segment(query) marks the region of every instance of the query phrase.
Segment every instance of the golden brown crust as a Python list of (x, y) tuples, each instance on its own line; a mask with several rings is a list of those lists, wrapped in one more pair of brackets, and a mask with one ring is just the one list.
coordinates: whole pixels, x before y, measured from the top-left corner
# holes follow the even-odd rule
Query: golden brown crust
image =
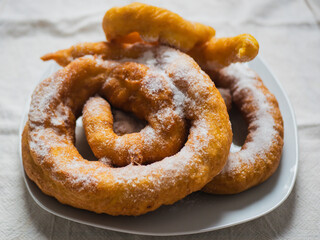
[(244, 144), (239, 151), (229, 152), (228, 160), (226, 165), (220, 174), (213, 178), (214, 179), (203, 188), (205, 192), (217, 194), (233, 194), (241, 192), (261, 183), (268, 179), (276, 170), (279, 164), (281, 157), (283, 145), (283, 122), (278, 103), (275, 97), (265, 86), (257, 74), (242, 64), (236, 64), (224, 69), (218, 73), (208, 71), (218, 86), (226, 87), (230, 89), (233, 101), (238, 108), (248, 124), (248, 134)]
[(158, 42), (161, 44), (167, 44), (188, 53), (191, 56), (201, 65), (206, 65), (206, 68), (217, 70), (227, 66), (232, 63), (249, 61), (255, 58), (259, 50), (259, 45), (255, 38), (249, 34), (241, 34), (234, 37), (214, 38), (215, 32), (213, 28), (199, 23), (193, 23), (184, 19), (178, 15), (168, 10), (141, 3), (133, 3), (125, 6), (112, 8), (106, 12), (103, 21), (103, 28), (108, 41), (116, 41), (124, 43), (132, 43), (144, 41), (149, 42)]
[[(93, 152), (97, 158), (106, 158), (111, 161), (114, 166), (125, 166), (131, 163), (138, 164), (145, 164), (161, 160), (166, 157), (173, 155), (181, 149), (186, 139), (187, 132), (185, 119), (176, 112), (174, 104), (173, 94), (169, 86), (163, 86), (163, 88), (157, 90), (156, 95), (146, 94), (146, 89), (141, 86), (141, 82), (148, 74), (148, 68), (136, 63), (128, 63), (115, 68), (109, 76), (109, 80), (103, 86), (100, 92), (101, 95), (107, 98), (112, 105), (117, 108), (132, 112), (137, 116), (146, 120), (149, 124), (138, 133), (127, 134), (123, 136), (119, 136), (113, 132), (113, 118), (110, 105), (107, 101), (100, 97), (92, 97), (86, 103), (83, 109), (83, 124), (88, 142)], [(139, 69), (139, 76), (137, 76), (137, 69)], [(122, 77), (126, 81), (119, 81)], [(159, 76), (149, 76), (152, 77), (161, 77)]]
[(253, 60), (257, 56), (259, 49), (259, 45), (256, 39), (252, 35), (248, 34), (240, 34), (240, 35), (233, 37), (217, 38), (213, 38), (209, 41), (200, 46), (195, 46), (188, 54), (194, 58), (200, 66), (201, 65), (204, 69), (218, 70), (229, 65), (233, 63), (242, 62), (247, 62)]
[(104, 56), (110, 59), (114, 59), (115, 60), (123, 58), (125, 53), (127, 58), (133, 58), (139, 55), (140, 53), (139, 47), (130, 50), (130, 56), (128, 56), (129, 52), (125, 50), (132, 46), (128, 44), (123, 44), (104, 42), (97, 42), (95, 43), (85, 42), (83, 43), (77, 44), (67, 49), (60, 50), (56, 52), (46, 54), (40, 58), (44, 61), (52, 60), (56, 61), (59, 65), (63, 66), (67, 65), (75, 59), (84, 56), (89, 55), (93, 55)]
[[(257, 56), (259, 49), (259, 45), (256, 39), (250, 34), (241, 34), (235, 37), (215, 38), (215, 30), (208, 26), (198, 23), (193, 23), (166, 9), (161, 8), (141, 3), (133, 3), (122, 7), (114, 7), (107, 11), (103, 20), (103, 27), (107, 40), (111, 42), (122, 43), (131, 43), (144, 42), (166, 44), (186, 52), (196, 60), (199, 64), (207, 69), (218, 70), (231, 64), (232, 63), (249, 61), (253, 59)], [(100, 54), (107, 51), (102, 44), (96, 44), (84, 43), (85, 46), (78, 45), (72, 48), (43, 56), (42, 59), (46, 61), (52, 59), (56, 60), (59, 64), (64, 66), (74, 58), (80, 57), (81, 53), (92, 54)]]
[(208, 26), (198, 23), (193, 23), (185, 20), (177, 14), (165, 9), (141, 3), (133, 3), (122, 7), (114, 7), (107, 11), (103, 20), (103, 29), (108, 41), (117, 40), (122, 42), (127, 41), (125, 42), (141, 41), (136, 34), (132, 35), (128, 39), (127, 35), (134, 33), (139, 33), (142, 39), (148, 42), (158, 42), (181, 49), (185, 51), (192, 49), (195, 45), (204, 43), (210, 39), (215, 35), (215, 30)]
[[(139, 215), (156, 209), (162, 205), (171, 204), (191, 193), (200, 189), (217, 174), (224, 166), (231, 142), (232, 134), (226, 108), (220, 95), (209, 78), (190, 57), (170, 48), (144, 45), (126, 48), (118, 47), (113, 50), (123, 52), (122, 57), (138, 59), (132, 61), (147, 62), (149, 58), (141, 57), (144, 53), (153, 54), (152, 59), (158, 59), (159, 63), (165, 64), (166, 74), (171, 77), (174, 91), (182, 93), (188, 105), (175, 105), (184, 108), (184, 116), (191, 124), (188, 138), (183, 148), (175, 155), (145, 166), (136, 166), (131, 164), (120, 168), (113, 168), (100, 161), (88, 161), (82, 158), (74, 145), (74, 134), (75, 120), (79, 115), (86, 100), (99, 91), (116, 65), (124, 63), (111, 61), (106, 61), (96, 58), (81, 58), (74, 61), (54, 75), (40, 83), (33, 93), (28, 120), (23, 134), (22, 143), (23, 159), (25, 170), (30, 179), (34, 181), (44, 193), (53, 196), (61, 202), (72, 206), (85, 209), (99, 213), (107, 213), (113, 215)], [(114, 55), (110, 53), (109, 60)], [(155, 81), (161, 81), (158, 77)]]
[(232, 100), (231, 91), (227, 88), (218, 88), (219, 91), (226, 105), (228, 111), (228, 113), (230, 109), (231, 111), (232, 105)]
[[(259, 49), (259, 44), (250, 34), (242, 34), (238, 36), (227, 38), (212, 38), (211, 40), (200, 46), (195, 47), (186, 53), (195, 59), (199, 65), (205, 69), (218, 70), (233, 63), (240, 62), (247, 62), (253, 59), (257, 56)], [(64, 66), (68, 64), (74, 59), (87, 55), (100, 55), (98, 56), (110, 55), (110, 51), (110, 47), (116, 47), (119, 45), (115, 43), (100, 42), (94, 43), (85, 42), (86, 43), (77, 44), (67, 49), (60, 50), (56, 52), (46, 54), (41, 59), (45, 61), (51, 60), (55, 60), (59, 65)], [(116, 39), (124, 46), (131, 46), (127, 43), (131, 43), (140, 42), (135, 33), (133, 37), (129, 36), (125, 39)], [(121, 50), (113, 57), (121, 56)]]

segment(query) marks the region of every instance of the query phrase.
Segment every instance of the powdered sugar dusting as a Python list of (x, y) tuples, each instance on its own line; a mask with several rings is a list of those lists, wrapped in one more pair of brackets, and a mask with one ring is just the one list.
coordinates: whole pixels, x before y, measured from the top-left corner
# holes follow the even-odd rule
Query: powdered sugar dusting
[(50, 151), (50, 147), (49, 146), (46, 142), (46, 136), (48, 136), (48, 132), (49, 130), (43, 128), (36, 132), (31, 132), (30, 135), (31, 141), (29, 141), (29, 146), (31, 151), (37, 152), (40, 158), (40, 163), (42, 160), (42, 159), (49, 155)]
[[(49, 111), (51, 105), (58, 93), (63, 80), (57, 73), (51, 77), (44, 82), (43, 83), (41, 87), (41, 98), (37, 97), (37, 95), (33, 94), (32, 100), (33, 104), (30, 106), (29, 115), (29, 119), (33, 122), (39, 123), (43, 123), (49, 118), (47, 118), (47, 114)], [(35, 89), (35, 93), (36, 92), (40, 91), (39, 86)]]
[[(145, 82), (145, 87), (149, 90), (150, 94), (156, 94), (164, 87), (161, 85), (161, 81), (155, 81), (156, 78), (163, 78), (170, 88), (173, 94), (173, 98), (175, 110), (179, 116), (184, 117), (184, 108), (186, 97), (184, 93), (180, 90), (176, 86), (171, 78), (166, 71), (169, 65), (176, 61), (177, 63), (181, 59), (180, 55), (181, 53), (171, 48), (164, 46), (160, 46), (156, 52), (152, 49), (146, 51), (138, 58), (134, 59), (130, 59), (126, 58), (121, 60), (121, 62), (131, 62), (129, 61), (140, 63), (148, 66), (150, 70), (148, 74), (148, 78), (144, 80)], [(190, 66), (181, 69), (181, 74), (184, 70), (184, 76), (190, 72)], [(181, 64), (177, 67), (181, 68), (185, 65)]]
[(164, 85), (163, 85), (162, 81), (156, 81), (156, 79), (160, 77), (153, 72), (149, 71), (148, 78), (147, 76), (144, 80), (144, 86), (148, 91), (150, 95), (156, 96), (160, 91), (164, 89)]
[(146, 146), (150, 145), (154, 142), (158, 140), (157, 135), (153, 128), (149, 127), (151, 126), (146, 126), (142, 131), (145, 137), (143, 141)]
[[(99, 174), (107, 174), (107, 169), (103, 166), (96, 165), (94, 169), (94, 173), (92, 172), (92, 168), (90, 165), (90, 163), (84, 160), (79, 157), (71, 157), (67, 156), (64, 158), (57, 158), (54, 165), (52, 172), (55, 174), (52, 176), (58, 176), (62, 172), (68, 172), (67, 178), (67, 182), (73, 187), (79, 191), (80, 191), (97, 186), (99, 182)], [(60, 181), (59, 178), (55, 177), (57, 181)]]
[(232, 171), (238, 168), (242, 164), (253, 164), (256, 157), (258, 155), (264, 158), (264, 152), (269, 149), (277, 133), (274, 127), (275, 123), (274, 119), (271, 113), (273, 110), (273, 106), (268, 101), (266, 96), (258, 86), (260, 83), (257, 79), (256, 73), (243, 64), (237, 63), (238, 64), (233, 64), (222, 70), (222, 74), (233, 77), (234, 82), (230, 83), (234, 86), (233, 97), (238, 99), (240, 94), (246, 93), (246, 97), (252, 97), (252, 103), (256, 109), (254, 119), (250, 124), (250, 128), (254, 129), (251, 134), (252, 140), (248, 142), (238, 151), (240, 149), (234, 149), (230, 152), (228, 160), (223, 172)]
[(208, 130), (209, 129), (205, 120), (204, 119), (200, 119), (195, 122), (195, 123), (190, 129), (190, 134), (194, 134), (194, 141), (192, 147), (195, 152), (203, 152), (205, 147), (209, 144), (210, 141), (214, 140), (212, 135), (208, 134), (209, 133)]

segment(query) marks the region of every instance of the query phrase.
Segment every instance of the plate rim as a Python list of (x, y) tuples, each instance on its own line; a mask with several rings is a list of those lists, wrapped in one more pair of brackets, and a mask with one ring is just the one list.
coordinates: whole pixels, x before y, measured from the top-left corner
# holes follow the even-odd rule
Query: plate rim
[[(26, 109), (28, 109), (30, 104), (31, 98), (32, 93), (34, 89), (26, 96), (27, 98), (19, 128), (19, 152), (20, 164), (24, 181), (29, 193), (34, 201), (43, 209), (48, 212), (56, 216), (72, 221), (90, 226), (113, 231), (125, 233), (142, 235), (149, 236), (178, 236), (195, 234), (213, 231), (226, 228), (237, 225), (254, 220), (267, 214), (271, 212), (280, 206), (288, 198), (291, 193), (296, 181), (298, 169), (299, 159), (299, 141), (297, 125), (295, 112), (290, 100), (280, 81), (279, 80), (272, 71), (266, 61), (261, 58), (261, 56), (257, 56), (254, 60), (261, 63), (270, 74), (272, 76), (280, 90), (287, 104), (290, 111), (290, 116), (292, 120), (293, 126), (294, 131), (292, 133), (294, 137), (295, 147), (295, 165), (293, 171), (293, 177), (289, 187), (286, 193), (279, 202), (272, 207), (267, 210), (261, 212), (253, 217), (247, 217), (240, 221), (231, 222), (230, 224), (224, 224), (217, 226), (210, 227), (197, 230), (175, 232), (165, 233), (155, 233), (130, 230), (88, 222), (77, 218), (75, 218), (58, 213), (44, 205), (43, 203), (39, 201), (35, 195), (33, 194), (28, 181), (31, 181), (26, 174), (23, 166), (22, 155), (21, 143), (22, 137), (22, 132), (28, 115)], [(55, 65), (51, 64), (48, 68), (47, 71)], [(63, 204), (61, 203), (56, 200), (58, 204)], [(35, 83), (38, 84), (39, 80)]]

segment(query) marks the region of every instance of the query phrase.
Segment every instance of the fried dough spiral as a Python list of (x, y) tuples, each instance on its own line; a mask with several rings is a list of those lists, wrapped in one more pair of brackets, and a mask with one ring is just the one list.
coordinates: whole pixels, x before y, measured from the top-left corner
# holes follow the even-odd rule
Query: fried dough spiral
[[(162, 205), (171, 204), (179, 200), (192, 192), (199, 190), (221, 171), (225, 163), (231, 142), (232, 134), (226, 108), (220, 95), (211, 80), (190, 57), (176, 50), (167, 47), (135, 44), (129, 47), (122, 45), (104, 45), (109, 51), (103, 58), (91, 57), (78, 58), (52, 76), (39, 84), (33, 94), (28, 119), (23, 133), (22, 144), (23, 164), (27, 174), (38, 186), (45, 193), (54, 197), (65, 204), (99, 213), (107, 213), (113, 215), (139, 215), (156, 209)], [(186, 142), (178, 153), (148, 165), (135, 165), (131, 164), (118, 168), (113, 168), (102, 161), (90, 161), (83, 159), (74, 145), (75, 137), (75, 121), (80, 114), (83, 106), (88, 99), (98, 93), (104, 92), (106, 99), (111, 102), (114, 96), (109, 91), (103, 91), (104, 86), (115, 82), (119, 84), (141, 78), (137, 83), (140, 89), (145, 89), (145, 95), (156, 95), (167, 87), (172, 93), (174, 101), (175, 111), (190, 123), (190, 127)], [(126, 78), (126, 74), (114, 76), (114, 72), (122, 68), (126, 71), (129, 65), (137, 67), (135, 77)], [(141, 64), (148, 68), (146, 76), (139, 68)], [(152, 78), (156, 72), (162, 77)], [(157, 104), (156, 99), (150, 104)]]
[[(164, 81), (160, 81), (161, 85), (158, 86), (154, 79), (163, 77), (149, 71), (148, 67), (140, 64), (128, 63), (115, 68), (109, 76), (109, 81), (102, 86), (100, 94), (108, 99), (109, 103), (101, 97), (94, 97), (88, 100), (85, 105), (83, 111), (83, 124), (88, 142), (93, 152), (97, 158), (108, 158), (116, 166), (125, 166), (131, 163), (140, 164), (144, 164), (158, 161), (179, 151), (185, 142), (187, 132), (185, 120), (175, 107), (174, 96), (169, 86)], [(133, 113), (137, 116), (147, 121), (149, 125), (137, 133), (127, 134), (123, 136), (119, 136), (113, 132), (113, 119), (110, 104), (115, 107)], [(148, 76), (148, 80), (145, 87), (142, 80)], [(123, 78), (125, 81), (118, 81)], [(145, 89), (150, 88), (151, 92)]]
[(265, 181), (275, 172), (280, 162), (283, 145), (283, 136), (284, 132), (282, 116), (275, 96), (270, 92), (256, 73), (243, 64), (237, 63), (223, 69), (218, 72), (207, 71), (217, 85), (229, 89), (231, 92), (232, 100), (238, 108), (246, 121), (248, 126), (248, 131), (246, 139), (243, 145), (238, 149), (231, 148), (226, 165), (220, 174), (213, 178), (214, 179), (203, 188), (205, 192), (217, 194), (234, 194), (244, 191)]
[[(258, 75), (241, 63), (252, 60), (258, 55), (259, 45), (256, 39), (249, 34), (241, 34), (234, 37), (216, 38), (214, 29), (201, 24), (188, 22), (176, 14), (164, 9), (138, 3), (133, 3), (123, 7), (110, 9), (104, 16), (103, 27), (106, 37), (109, 42), (85, 43), (75, 45), (70, 48), (47, 54), (41, 58), (46, 61), (53, 59), (62, 66), (67, 66), (77, 59), (86, 55), (91, 55), (104, 59), (113, 59), (134, 58), (140, 51), (132, 50), (128, 57), (123, 49), (139, 49), (143, 46), (158, 49), (162, 44), (172, 46), (190, 55), (211, 78), (217, 86), (223, 88), (221, 94), (225, 96), (225, 101), (229, 109), (232, 101), (240, 110), (248, 124), (248, 134), (244, 145), (237, 149), (231, 149), (226, 164), (221, 172), (202, 189), (208, 193), (221, 194), (232, 194), (244, 191), (264, 181), (274, 173), (280, 162), (283, 144), (283, 121), (277, 101), (274, 96), (266, 87)], [(132, 104), (141, 108), (134, 110), (126, 102), (118, 107), (135, 113), (144, 112), (139, 118), (147, 119), (153, 130), (157, 132), (158, 142), (152, 139), (152, 147), (146, 147), (144, 130), (138, 133), (131, 134), (132, 138), (129, 142), (129, 135), (117, 136), (112, 129), (112, 117), (109, 102), (98, 96), (90, 99), (86, 104), (84, 110), (84, 125), (89, 143), (98, 158), (109, 158), (114, 165), (123, 166), (129, 163), (143, 164), (158, 161), (163, 158), (173, 155), (182, 147), (186, 137), (186, 121), (173, 111), (158, 118), (154, 118), (152, 114), (160, 112), (167, 108), (156, 109), (148, 107), (146, 111), (143, 104)], [(107, 93), (103, 89), (98, 92), (113, 105), (117, 105), (117, 98), (107, 98), (111, 91), (124, 91), (119, 84)], [(165, 136), (164, 132), (160, 122), (172, 122), (172, 127)], [(124, 147), (121, 151), (115, 151), (114, 147), (119, 139), (127, 139), (121, 142)], [(181, 89), (188, 88), (189, 81), (185, 86), (177, 82)], [(147, 58), (149, 62), (160, 61), (153, 58)], [(209, 92), (199, 94), (208, 97)], [(165, 101), (171, 101), (169, 94), (164, 94), (170, 98)], [(205, 112), (210, 111), (206, 108), (201, 109)], [(189, 143), (189, 136), (186, 145)]]

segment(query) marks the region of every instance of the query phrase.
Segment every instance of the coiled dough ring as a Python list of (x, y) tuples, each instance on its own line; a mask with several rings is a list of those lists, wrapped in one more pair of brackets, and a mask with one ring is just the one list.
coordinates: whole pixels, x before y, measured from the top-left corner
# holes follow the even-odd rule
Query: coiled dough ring
[[(279, 108), (276, 99), (264, 85), (260, 78), (251, 70), (244, 65), (231, 63), (248, 61), (254, 58), (258, 52), (259, 46), (256, 40), (250, 34), (243, 34), (238, 36), (229, 38), (213, 38), (201, 45), (195, 45), (191, 50), (187, 51), (211, 77), (216, 84), (220, 87), (226, 88), (230, 90), (234, 102), (241, 111), (248, 123), (248, 135), (245, 142), (240, 151), (230, 153), (228, 162), (221, 174), (214, 178), (212, 182), (207, 185), (204, 190), (211, 193), (226, 194), (238, 193), (258, 184), (269, 178), (277, 168), (281, 157), (283, 142), (283, 122)], [(68, 64), (71, 60), (84, 55), (89, 54), (105, 55), (108, 50), (105, 46), (105, 43), (88, 43), (76, 45), (68, 49), (45, 55), (42, 59), (46, 60), (53, 59), (62, 65)], [(126, 38), (122, 37), (113, 40), (123, 42), (139, 42), (139, 31), (135, 29), (127, 29)], [(186, 29), (178, 39), (192, 33)], [(151, 19), (145, 23), (151, 28), (153, 27), (147, 23), (154, 21)], [(179, 44), (171, 44), (179, 49)], [(163, 39), (160, 43), (167, 43)], [(132, 12), (130, 17), (135, 15)]]
[(212, 71), (207, 71), (218, 86), (229, 89), (231, 93), (232, 100), (238, 108), (246, 121), (248, 126), (248, 131), (246, 139), (240, 149), (235, 149), (231, 148), (226, 165), (220, 174), (213, 178), (214, 179), (203, 188), (204, 192), (219, 194), (232, 194), (241, 192), (261, 183), (270, 177), (278, 167), (281, 157), (283, 145), (283, 121), (277, 100), (274, 95), (270, 92), (256, 73), (244, 64), (237, 63), (222, 69), (218, 72)]
[[(86, 103), (83, 110), (83, 124), (88, 142), (93, 152), (98, 159), (105, 158), (111, 161), (114, 166), (125, 166), (130, 163), (141, 164), (145, 164), (161, 160), (178, 152), (185, 142), (187, 133), (186, 122), (177, 101), (167, 81), (155, 81), (155, 79), (166, 77), (156, 72), (152, 72), (147, 66), (135, 63), (124, 63), (119, 66), (114, 68), (108, 77), (108, 81), (103, 85), (100, 91), (101, 95), (108, 99), (109, 103), (101, 97), (92, 97)], [(110, 104), (115, 107), (133, 113), (140, 118), (146, 120), (149, 124), (139, 132), (120, 136), (114, 133), (113, 128), (113, 119)], [(119, 79), (125, 79), (120, 82)]]
[[(125, 166), (131, 163), (138, 164), (145, 164), (161, 160), (178, 152), (183, 145), (186, 139), (186, 120), (179, 116), (170, 102), (166, 104), (164, 100), (171, 100), (165, 93), (170, 94), (170, 91), (162, 91), (162, 99), (159, 97), (155, 98), (157, 102), (156, 107), (151, 104), (145, 98), (140, 96), (135, 98), (131, 95), (121, 96), (125, 91), (130, 92), (133, 90), (128, 86), (120, 86), (117, 84), (105, 84), (101, 92), (106, 91), (105, 96), (116, 95), (108, 98), (110, 103), (118, 108), (130, 110), (148, 121), (150, 124), (139, 132), (118, 136), (113, 129), (113, 117), (110, 104), (101, 97), (92, 97), (86, 103), (83, 110), (83, 126), (85, 130), (87, 140), (94, 154), (98, 159), (103, 158), (116, 166)], [(137, 87), (141, 84), (134, 83)], [(121, 102), (120, 98), (125, 100)]]
[[(230, 124), (226, 108), (220, 95), (211, 80), (190, 57), (176, 50), (166, 47), (161, 47), (135, 44), (131, 47), (120, 45), (109, 48), (110, 52), (103, 60), (95, 57), (77, 59), (51, 77), (40, 83), (33, 93), (28, 119), (22, 136), (22, 150), (24, 167), (27, 174), (39, 187), (44, 193), (53, 196), (61, 202), (72, 206), (100, 213), (107, 213), (113, 215), (139, 215), (156, 209), (162, 205), (171, 204), (181, 199), (192, 192), (199, 190), (216, 175), (220, 172), (224, 165), (228, 154), (232, 136)], [(119, 66), (126, 68), (128, 62), (134, 64), (144, 64), (150, 72), (159, 72), (162, 77), (152, 79), (157, 86), (169, 85), (175, 100), (176, 111), (184, 117), (190, 124), (189, 134), (183, 148), (174, 155), (148, 165), (136, 165), (130, 164), (124, 167), (114, 168), (100, 161), (90, 161), (83, 159), (74, 145), (75, 137), (75, 120), (81, 113), (82, 107), (89, 98), (99, 92), (102, 86), (116, 80), (108, 76)], [(154, 83), (150, 87), (143, 85), (149, 94), (154, 93)], [(119, 83), (130, 79), (118, 77)], [(137, 76), (141, 72), (137, 69)], [(146, 79), (140, 83), (145, 84)]]

